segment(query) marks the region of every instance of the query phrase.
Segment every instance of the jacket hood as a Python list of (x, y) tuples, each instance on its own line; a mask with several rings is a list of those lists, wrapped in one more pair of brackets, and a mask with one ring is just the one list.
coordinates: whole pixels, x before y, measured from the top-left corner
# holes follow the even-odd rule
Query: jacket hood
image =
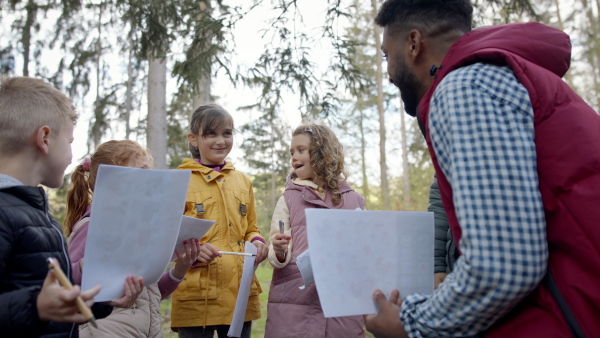
[[(442, 70), (445, 64), (451, 65), (451, 69), (446, 69), (446, 73), (452, 70), (478, 61), (477, 53), (489, 53), (495, 50), (511, 53), (550, 71), (560, 77), (564, 76), (569, 68), (571, 57), (571, 45), (569, 36), (560, 30), (535, 22), (528, 23), (515, 23), (479, 28), (464, 35), (451, 47), (442, 63)], [(453, 64), (455, 54), (462, 56), (467, 55), (474, 55), (460, 64)]]
[(4, 189), (16, 186), (21, 186), (23, 185), (20, 181), (13, 177), (8, 175), (2, 174), (0, 174), (0, 189)]
[[(301, 185), (294, 183), (293, 179), (291, 178), (291, 174), (287, 176), (286, 181), (286, 190), (291, 189), (297, 190), (301, 190), (305, 187), (309, 187), (309, 185)], [(345, 181), (340, 181), (338, 185), (340, 193), (345, 193), (349, 191), (353, 191), (353, 190), (348, 183), (344, 180)]]
[[(182, 163), (177, 169), (188, 169), (193, 171), (197, 171), (205, 173), (212, 171), (213, 171), (213, 169), (200, 164), (193, 159), (189, 158), (185, 158)], [(227, 161), (225, 165), (221, 170), (221, 171), (226, 170), (231, 170), (236, 168), (233, 165), (230, 161)]]

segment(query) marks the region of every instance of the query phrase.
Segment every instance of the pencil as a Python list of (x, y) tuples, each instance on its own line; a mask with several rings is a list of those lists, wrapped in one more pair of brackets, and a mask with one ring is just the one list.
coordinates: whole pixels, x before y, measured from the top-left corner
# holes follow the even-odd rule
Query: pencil
[[(54, 258), (48, 258), (47, 260), (49, 269), (54, 275), (58, 280), (59, 282), (64, 288), (69, 290), (73, 288), (73, 286), (58, 264), (54, 264)], [(79, 310), (84, 316), (91, 324), (93, 326), (97, 329), (97, 325), (95, 321), (95, 318), (90, 308), (88, 307), (79, 295), (76, 300), (76, 304)]]
[(227, 255), (247, 256), (257, 256), (256, 254), (246, 253), (233, 252), (219, 251), (219, 253)]

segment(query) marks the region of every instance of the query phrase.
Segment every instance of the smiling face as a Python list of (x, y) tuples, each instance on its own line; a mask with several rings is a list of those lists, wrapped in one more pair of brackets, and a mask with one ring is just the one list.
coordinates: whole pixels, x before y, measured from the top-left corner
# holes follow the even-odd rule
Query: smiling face
[(415, 72), (411, 70), (406, 60), (405, 47), (406, 38), (405, 33), (398, 32), (393, 29), (386, 26), (384, 29), (382, 45), (381, 49), (387, 60), (387, 70), (390, 82), (400, 89), (401, 93), (401, 97), (404, 103), (406, 112), (412, 116), (416, 116), (418, 104), (420, 100), (418, 92), (419, 85)]
[(207, 165), (216, 165), (223, 164), (233, 145), (233, 127), (228, 125), (226, 126), (220, 126), (215, 129), (210, 129), (206, 131), (204, 135), (188, 133), (188, 141), (199, 150), (201, 163)]
[(305, 134), (299, 134), (292, 137), (291, 148), (290, 147), (291, 161), (292, 167), (298, 178), (303, 179), (309, 179), (313, 180), (316, 176), (311, 165), (310, 160), (310, 156), (309, 152), (311, 141), (310, 137)]

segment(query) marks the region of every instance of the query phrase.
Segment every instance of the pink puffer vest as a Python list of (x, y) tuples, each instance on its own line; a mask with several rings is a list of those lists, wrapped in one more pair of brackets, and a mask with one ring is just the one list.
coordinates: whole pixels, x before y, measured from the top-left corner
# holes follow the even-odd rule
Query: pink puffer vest
[(308, 249), (305, 209), (312, 208), (347, 209), (353, 210), (357, 208), (364, 209), (365, 203), (364, 197), (352, 190), (347, 182), (342, 182), (339, 189), (342, 195), (343, 204), (336, 206), (332, 204), (329, 190), (323, 201), (312, 188), (295, 185), (288, 176), (284, 197), (290, 213), (290, 221), (292, 233), (292, 258), (288, 265), (280, 269), (275, 269), (271, 283), (268, 304), (268, 314), (265, 334), (265, 338), (302, 338), (309, 337), (313, 338), (364, 337), (365, 333), (362, 316), (331, 318), (325, 318), (321, 308), (315, 284), (308, 285), (303, 291), (298, 288), (303, 285), (302, 277), (296, 264), (296, 257)]

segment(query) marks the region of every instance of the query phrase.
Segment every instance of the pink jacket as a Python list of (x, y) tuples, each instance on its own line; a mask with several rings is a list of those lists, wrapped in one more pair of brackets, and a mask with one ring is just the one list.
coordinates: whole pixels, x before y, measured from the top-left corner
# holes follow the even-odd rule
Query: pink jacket
[[(79, 326), (79, 337), (163, 337), (162, 330), (162, 318), (160, 314), (160, 301), (169, 295), (178, 287), (179, 283), (170, 277), (169, 272), (165, 272), (159, 281), (157, 285), (145, 286), (141, 293), (131, 308), (114, 308), (112, 313), (108, 317), (96, 321), (98, 329), (86, 324)], [(76, 284), (81, 284), (82, 272), (80, 262), (84, 257), (91, 207), (90, 205), (82, 218), (76, 224), (68, 240), (68, 250), (72, 265), (73, 279)]]
[[(315, 284), (308, 285), (303, 291), (299, 289), (303, 282), (296, 263), (296, 257), (308, 249), (305, 210), (309, 208), (352, 209), (360, 208), (364, 209), (365, 199), (351, 188), (347, 182), (343, 182), (339, 185), (343, 203), (338, 206), (332, 205), (330, 192), (326, 191), (326, 195), (323, 200), (309, 184), (313, 182), (299, 180), (293, 181), (288, 176), (284, 194), (278, 206), (289, 210), (289, 218), (284, 220), (288, 235), (291, 225), (291, 234), (293, 241), (284, 266), (273, 261), (274, 257), (272, 245), (269, 250), (269, 260), (275, 267), (271, 283), (267, 310), (268, 314), (265, 332), (265, 338), (288, 337), (309, 337), (314, 338), (323, 337), (364, 337), (365, 333), (362, 316), (331, 318), (325, 318), (321, 308)], [(276, 210), (273, 221), (275, 225), (279, 220), (279, 214)]]

